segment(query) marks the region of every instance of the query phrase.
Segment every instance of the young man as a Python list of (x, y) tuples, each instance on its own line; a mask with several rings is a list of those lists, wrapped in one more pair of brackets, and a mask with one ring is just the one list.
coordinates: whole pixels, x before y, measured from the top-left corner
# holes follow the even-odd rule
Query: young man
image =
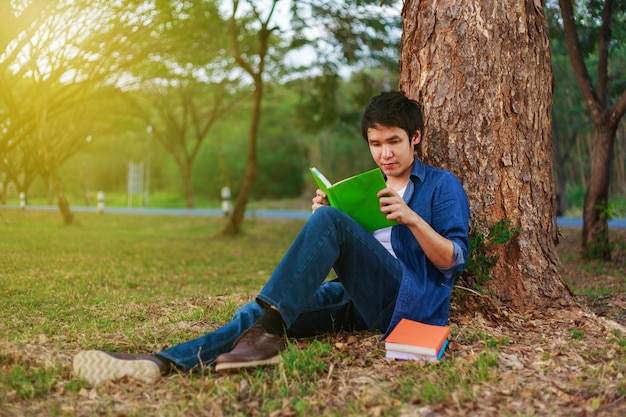
[[(403, 317), (427, 323), (443, 325), (447, 322), (454, 277), (463, 270), (469, 247), (468, 235), (469, 207), (462, 185), (451, 173), (425, 165), (414, 156), (414, 150), (422, 139), (423, 125), (420, 105), (398, 92), (387, 92), (373, 98), (364, 112), (360, 129), (374, 160), (384, 173), (387, 187), (378, 193), (381, 210), (399, 225), (369, 233), (347, 215), (329, 206), (325, 194), (318, 189), (312, 201), (312, 215), (256, 299), (240, 308), (229, 323), (211, 333), (152, 355), (142, 355), (95, 351), (80, 352), (75, 358), (73, 365), (76, 374), (93, 384), (127, 375), (150, 383), (173, 369), (188, 371), (204, 366), (215, 365), (216, 370), (236, 369), (277, 363), (284, 348), (284, 335), (299, 338), (342, 329), (379, 331), (386, 335)], [(324, 282), (331, 268), (338, 276), (334, 281)]]

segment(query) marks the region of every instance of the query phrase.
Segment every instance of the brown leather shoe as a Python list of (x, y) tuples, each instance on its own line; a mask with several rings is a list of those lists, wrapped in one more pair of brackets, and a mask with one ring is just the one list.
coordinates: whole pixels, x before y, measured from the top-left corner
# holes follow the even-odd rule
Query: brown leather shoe
[(285, 349), (285, 344), (282, 336), (268, 333), (260, 326), (253, 326), (241, 334), (234, 344), (233, 350), (229, 353), (223, 354), (217, 357), (215, 369), (217, 371), (229, 370), (275, 364), (280, 361), (280, 352)]
[(168, 364), (155, 356), (143, 354), (132, 354), (92, 350), (80, 352), (74, 357), (73, 364), (74, 373), (82, 379), (94, 386), (98, 385), (105, 381), (119, 379), (126, 376), (147, 383), (153, 383), (159, 378), (161, 374), (167, 374), (170, 370)]

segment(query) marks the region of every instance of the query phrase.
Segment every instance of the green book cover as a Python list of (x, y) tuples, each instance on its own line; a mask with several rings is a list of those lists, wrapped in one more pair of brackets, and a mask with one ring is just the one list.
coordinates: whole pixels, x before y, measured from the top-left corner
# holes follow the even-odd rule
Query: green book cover
[(396, 221), (387, 219), (385, 214), (380, 211), (380, 205), (377, 193), (381, 190), (386, 187), (382, 171), (378, 168), (353, 176), (333, 184), (318, 170), (314, 167), (309, 169), (320, 189), (326, 193), (329, 202), (331, 206), (336, 208), (347, 214), (360, 224), (367, 230), (371, 232), (380, 229), (396, 225)]

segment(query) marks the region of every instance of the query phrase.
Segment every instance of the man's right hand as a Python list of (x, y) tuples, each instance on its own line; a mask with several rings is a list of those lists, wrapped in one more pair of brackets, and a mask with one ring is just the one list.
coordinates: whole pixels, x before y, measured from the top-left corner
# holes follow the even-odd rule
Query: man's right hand
[(322, 190), (318, 189), (316, 191), (316, 195), (312, 200), (312, 212), (315, 212), (316, 209), (322, 206), (326, 206), (330, 205), (327, 199), (326, 195)]

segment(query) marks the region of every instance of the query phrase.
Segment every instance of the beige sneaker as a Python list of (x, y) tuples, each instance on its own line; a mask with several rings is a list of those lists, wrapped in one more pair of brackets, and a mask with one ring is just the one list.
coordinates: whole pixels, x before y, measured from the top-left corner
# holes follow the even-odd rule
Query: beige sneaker
[(167, 373), (169, 367), (166, 363), (154, 356), (142, 354), (131, 354), (91, 350), (79, 352), (74, 358), (73, 363), (73, 371), (80, 378), (88, 382), (94, 386), (98, 385), (106, 381), (119, 379), (126, 376), (147, 383), (153, 383), (163, 374)]

